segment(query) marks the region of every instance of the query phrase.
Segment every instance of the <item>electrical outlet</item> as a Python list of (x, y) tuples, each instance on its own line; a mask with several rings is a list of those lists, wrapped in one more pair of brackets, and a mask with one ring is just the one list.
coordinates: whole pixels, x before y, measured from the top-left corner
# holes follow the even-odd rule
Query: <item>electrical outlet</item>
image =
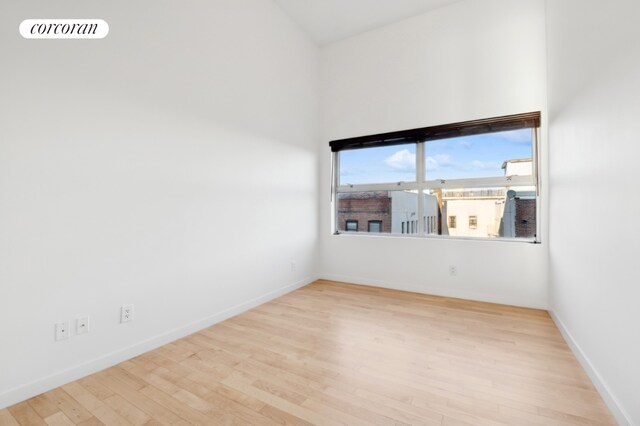
[(76, 333), (77, 335), (84, 334), (89, 332), (89, 316), (78, 318), (76, 320)]
[(133, 320), (133, 312), (134, 306), (132, 305), (126, 305), (121, 307), (121, 313), (120, 322), (122, 323), (129, 322)]
[(295, 272), (296, 270), (296, 264), (295, 262), (291, 262), (290, 264), (291, 272)]
[(65, 322), (56, 323), (55, 326), (55, 340), (58, 341), (65, 340), (69, 338), (69, 321), (63, 321)]
[(452, 276), (457, 276), (457, 266), (453, 265), (450, 265), (449, 268), (449, 275)]

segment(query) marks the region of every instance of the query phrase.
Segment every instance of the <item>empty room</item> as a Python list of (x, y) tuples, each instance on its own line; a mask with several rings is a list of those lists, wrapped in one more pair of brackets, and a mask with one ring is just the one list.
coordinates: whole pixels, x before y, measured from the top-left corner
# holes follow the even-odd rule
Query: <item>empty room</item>
[(640, 213), (630, 180), (640, 157), (640, 2), (634, 0), (141, 0), (0, 0), (0, 425), (640, 425), (640, 308), (639, 228), (629, 222)]

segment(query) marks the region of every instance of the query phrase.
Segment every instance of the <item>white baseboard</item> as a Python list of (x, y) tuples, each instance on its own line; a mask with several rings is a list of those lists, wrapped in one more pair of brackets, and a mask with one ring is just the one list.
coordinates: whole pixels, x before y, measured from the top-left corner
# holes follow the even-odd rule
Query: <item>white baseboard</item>
[(549, 309), (546, 303), (538, 302), (533, 302), (527, 299), (507, 296), (489, 294), (457, 289), (431, 286), (421, 286), (403, 283), (383, 281), (359, 277), (330, 274), (321, 274), (320, 279), (372, 286), (396, 290), (412, 292), (430, 295), (464, 299), (492, 303), (545, 310)]
[(310, 277), (288, 285), (212, 315), (166, 332), (130, 346), (117, 350), (97, 358), (53, 374), (43, 378), (9, 390), (0, 395), (0, 409), (10, 406), (55, 388), (95, 373), (191, 334), (229, 318), (295, 290), (315, 281), (318, 277)]
[(549, 310), (549, 313), (568, 345), (591, 380), (618, 423), (622, 426), (633, 426), (631, 420), (605, 382), (571, 334), (563, 322), (554, 311)]

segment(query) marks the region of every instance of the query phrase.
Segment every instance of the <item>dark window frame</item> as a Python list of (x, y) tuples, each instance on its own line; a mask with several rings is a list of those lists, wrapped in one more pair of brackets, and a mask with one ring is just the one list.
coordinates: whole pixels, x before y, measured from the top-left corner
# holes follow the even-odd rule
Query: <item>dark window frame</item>
[[(491, 188), (495, 187), (518, 188), (533, 187), (535, 200), (536, 223), (533, 236), (524, 238), (510, 236), (495, 238), (494, 234), (488, 238), (492, 240), (540, 243), (539, 235), (541, 230), (540, 192), (541, 188), (540, 175), (540, 139), (541, 113), (538, 111), (455, 123), (344, 139), (334, 140), (329, 143), (333, 155), (332, 182), (332, 198), (334, 206), (334, 218), (338, 216), (337, 205), (338, 194), (346, 193), (388, 191), (416, 191), (420, 194), (437, 194), (446, 191), (471, 188)], [(530, 176), (520, 175), (506, 175), (498, 177), (478, 177), (446, 179), (429, 179), (425, 174), (425, 166), (424, 157), (426, 142), (451, 138), (509, 131), (529, 128), (532, 132), (532, 163), (533, 171)], [(416, 143), (416, 177), (416, 181), (384, 182), (365, 184), (343, 184), (339, 182), (340, 170), (339, 152), (345, 150), (354, 150), (378, 147), (400, 145), (409, 143)], [(438, 236), (445, 236), (453, 238), (466, 238), (466, 235), (448, 235), (443, 228), (448, 221), (439, 213), (437, 217), (433, 217), (434, 221), (430, 231)], [(410, 229), (413, 224), (409, 220), (406, 224), (406, 234), (415, 233), (421, 236), (429, 236), (429, 226), (417, 221), (414, 232)], [(334, 234), (341, 233), (334, 219)], [(422, 213), (422, 204), (418, 204), (418, 217)], [(397, 224), (392, 221), (392, 230)], [(457, 217), (454, 229), (457, 228)]]
[[(348, 219), (346, 220), (345, 221), (345, 232), (358, 232), (359, 227), (359, 223), (358, 220)], [(356, 230), (355, 231), (349, 230), (349, 224), (351, 223), (355, 223)]]
[(466, 136), (477, 135), (481, 134), (540, 127), (541, 112), (533, 112), (460, 122), (385, 133), (335, 140), (329, 143), (332, 152), (337, 152), (345, 150), (389, 146)]

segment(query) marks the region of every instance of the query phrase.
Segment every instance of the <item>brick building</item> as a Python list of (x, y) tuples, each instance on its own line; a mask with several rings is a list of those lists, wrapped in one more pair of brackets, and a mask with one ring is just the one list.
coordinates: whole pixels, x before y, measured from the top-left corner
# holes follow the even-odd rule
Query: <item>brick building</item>
[(535, 236), (536, 232), (536, 199), (516, 199), (515, 222), (515, 238), (530, 238)]
[(338, 195), (338, 213), (337, 218), (339, 231), (362, 232), (376, 232), (391, 233), (391, 208), (392, 204), (391, 197), (388, 191), (376, 191), (374, 192), (344, 193)]

